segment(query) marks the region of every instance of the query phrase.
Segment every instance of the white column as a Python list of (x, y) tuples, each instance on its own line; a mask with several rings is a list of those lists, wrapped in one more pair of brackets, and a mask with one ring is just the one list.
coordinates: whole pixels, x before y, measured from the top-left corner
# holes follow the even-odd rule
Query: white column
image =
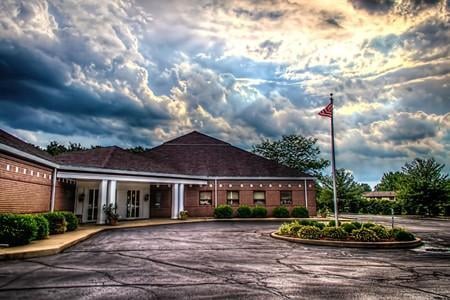
[(178, 211), (177, 216), (179, 216), (179, 212), (183, 211), (184, 209), (184, 204), (185, 188), (184, 190), (185, 185), (183, 184), (179, 184), (179, 200)]
[(54, 211), (55, 205), (55, 195), (56, 191), (57, 177), (57, 169), (55, 168), (53, 172), (51, 192), (50, 210), (52, 212)]
[(99, 189), (99, 194), (98, 213), (97, 224), (104, 224), (105, 222), (105, 215), (103, 209), (104, 205), (108, 204), (107, 203), (107, 196), (108, 182), (107, 180), (103, 180), (100, 182)]
[(308, 210), (308, 197), (307, 186), (307, 182), (305, 178), (304, 182), (304, 186), (305, 200), (305, 206)]
[(178, 215), (179, 193), (179, 184), (172, 184), (172, 209), (171, 218), (174, 219), (178, 219)]
[(117, 206), (116, 205), (116, 193), (117, 181), (115, 180), (109, 180), (108, 183), (108, 197), (107, 204), (113, 204), (113, 207)]

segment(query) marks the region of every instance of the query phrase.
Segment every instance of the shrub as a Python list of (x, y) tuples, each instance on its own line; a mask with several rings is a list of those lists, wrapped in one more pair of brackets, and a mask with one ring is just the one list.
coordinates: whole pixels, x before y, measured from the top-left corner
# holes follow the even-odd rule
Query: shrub
[(362, 229), (357, 229), (352, 231), (352, 236), (356, 241), (369, 242), (374, 242), (379, 241), (379, 239), (375, 232), (370, 229), (364, 228), (360, 228)]
[(415, 235), (403, 229), (395, 228), (394, 228), (391, 232), (396, 241), (411, 241), (415, 239)]
[(278, 230), (278, 234), (283, 235), (290, 235), (291, 224), (289, 223), (285, 223), (281, 224)]
[(220, 205), (214, 209), (214, 217), (220, 219), (228, 218), (232, 218), (233, 212), (233, 210), (231, 206), (229, 205)]
[(277, 206), (273, 211), (273, 216), (277, 218), (285, 218), (289, 217), (289, 211), (286, 207), (282, 206)]
[(250, 218), (252, 215), (252, 211), (250, 207), (246, 205), (242, 205), (237, 208), (237, 216), (241, 218)]
[(323, 237), (338, 240), (342, 240), (346, 239), (348, 235), (346, 231), (340, 227), (336, 228), (337, 227), (325, 227), (322, 231), (322, 233)]
[(304, 226), (313, 226), (312, 223), (312, 221), (308, 220), (297, 220), (296, 222)]
[(340, 226), (340, 228), (341, 228), (346, 232), (349, 234), (354, 230), (359, 228), (361, 227), (357, 227), (352, 223), (345, 223)]
[[(335, 227), (335, 220), (332, 220), (328, 222), (327, 227)], [(341, 221), (338, 221), (338, 226), (341, 226), (342, 222), (341, 224)]]
[(297, 206), (295, 207), (294, 207), (291, 213), (291, 216), (295, 218), (307, 218), (309, 217), (309, 213), (307, 209), (305, 207), (301, 206)]
[(75, 215), (74, 213), (66, 211), (61, 211), (60, 214), (61, 212), (64, 216), (67, 223), (67, 231), (73, 231), (77, 229), (78, 227), (78, 219)]
[(362, 227), (362, 223), (355, 221), (354, 221), (350, 223), (356, 227), (356, 229), (361, 229)]
[(297, 236), (298, 231), (303, 227), (301, 224), (293, 222), (294, 223), (291, 223), (289, 231), (289, 234), (293, 236)]
[(362, 228), (370, 229), (371, 228), (378, 225), (375, 224), (370, 222), (366, 223), (364, 223), (362, 224)]
[(51, 235), (54, 234), (61, 234), (67, 231), (67, 223), (64, 216), (65, 215), (60, 212), (48, 212), (50, 213), (46, 213), (42, 214), (47, 220), (49, 223), (49, 230)]
[(49, 223), (45, 217), (41, 215), (33, 215), (33, 217), (36, 223), (37, 227), (36, 239), (39, 240), (47, 238), (49, 234)]
[(0, 243), (4, 244), (8, 244), (11, 246), (25, 245), (31, 242), (36, 237), (38, 228), (35, 220), (33, 216), (29, 215), (7, 214), (0, 214)]
[(325, 224), (321, 222), (316, 221), (312, 221), (311, 224), (311, 225), (316, 227), (322, 230), (323, 229), (325, 228)]
[(265, 207), (261, 206), (255, 206), (252, 211), (252, 217), (259, 218), (263, 218), (267, 216), (267, 209)]
[(389, 239), (391, 236), (390, 232), (383, 226), (381, 225), (374, 225), (376, 226), (372, 226), (370, 229), (375, 232), (379, 239), (386, 240), (384, 239)]
[(298, 230), (297, 235), (298, 237), (304, 239), (319, 239), (321, 236), (321, 230), (318, 228), (314, 226), (303, 226)]

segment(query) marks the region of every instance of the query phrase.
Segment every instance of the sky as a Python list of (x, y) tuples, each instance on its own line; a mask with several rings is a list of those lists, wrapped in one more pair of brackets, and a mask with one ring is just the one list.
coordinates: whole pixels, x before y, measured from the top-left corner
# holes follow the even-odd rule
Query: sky
[(53, 140), (78, 142), (84, 145), (154, 146), (195, 129), (246, 149), (264, 139), (279, 139), (282, 135), (297, 134), (317, 138), (323, 157), (330, 157), (330, 120), (316, 115), (329, 101), (329, 94), (333, 92), (335, 101), (336, 167), (350, 169), (358, 181), (375, 184), (384, 172), (398, 170), (407, 162), (419, 157), (432, 157), (450, 167), (450, 0), (321, 0), (175, 1), (120, 1), (18, 1), (2, 0), (0, 4), (0, 128), (42, 147)]

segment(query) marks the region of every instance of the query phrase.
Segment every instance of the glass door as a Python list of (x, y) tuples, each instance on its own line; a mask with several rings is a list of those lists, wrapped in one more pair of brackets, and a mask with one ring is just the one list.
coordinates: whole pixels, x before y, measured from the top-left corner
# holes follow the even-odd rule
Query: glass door
[(127, 193), (127, 218), (135, 218), (139, 217), (140, 209), (140, 191), (138, 190), (128, 190)]
[(87, 217), (87, 221), (93, 221), (97, 220), (98, 210), (98, 202), (99, 190), (97, 189), (90, 189), (89, 192), (88, 202)]

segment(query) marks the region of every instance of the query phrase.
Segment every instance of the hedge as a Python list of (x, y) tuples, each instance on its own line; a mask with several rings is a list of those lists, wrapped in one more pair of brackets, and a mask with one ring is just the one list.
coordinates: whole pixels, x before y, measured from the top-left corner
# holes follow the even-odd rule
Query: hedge
[(236, 213), (237, 211), (237, 216), (241, 218), (250, 218), (252, 215), (252, 211), (250, 207), (246, 205), (241, 205), (237, 208)]
[(34, 217), (30, 215), (4, 214), (0, 214), (0, 244), (7, 244), (11, 246), (25, 245), (29, 243), (36, 238), (38, 227)]
[(301, 206), (297, 206), (295, 207), (294, 207), (291, 213), (291, 216), (295, 218), (307, 218), (309, 217), (309, 213), (307, 209), (305, 207)]
[(285, 218), (289, 217), (289, 211), (286, 207), (282, 206), (277, 206), (279, 207), (274, 208), (273, 212), (273, 216), (276, 218)]
[(233, 210), (231, 206), (229, 205), (219, 205), (218, 207), (214, 209), (214, 217), (220, 219), (228, 218), (232, 218), (233, 212)]
[(255, 206), (252, 211), (252, 217), (257, 218), (263, 218), (267, 216), (267, 209), (265, 207), (261, 206)]
[(39, 240), (47, 238), (49, 235), (49, 223), (47, 219), (43, 216), (39, 214), (37, 215), (32, 215), (36, 223), (37, 227), (36, 239)]
[(67, 231), (67, 223), (64, 214), (60, 212), (51, 212), (42, 214), (49, 222), (49, 226), (50, 234), (61, 234)]
[(77, 229), (78, 227), (78, 219), (74, 213), (66, 211), (62, 211), (59, 213), (63, 214), (65, 219), (67, 223), (67, 231), (73, 231)]

